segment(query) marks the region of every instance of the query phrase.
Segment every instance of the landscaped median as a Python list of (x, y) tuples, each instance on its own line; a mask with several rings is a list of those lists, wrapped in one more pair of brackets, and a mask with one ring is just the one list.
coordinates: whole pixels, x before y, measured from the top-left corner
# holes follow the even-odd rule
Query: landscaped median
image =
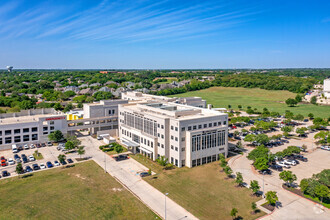
[(144, 177), (144, 180), (159, 190), (164, 193), (169, 193), (168, 196), (198, 218), (203, 219), (232, 219), (231, 214), (233, 208), (237, 209), (236, 216), (240, 216), (245, 219), (255, 219), (266, 214), (263, 212), (254, 212), (250, 205), (258, 200), (261, 199), (253, 195), (249, 189), (237, 186), (234, 179), (228, 178), (224, 172), (219, 172), (222, 170), (218, 162), (215, 162), (192, 168), (183, 167), (165, 170), (163, 166), (147, 158), (137, 154), (138, 155), (131, 155), (131, 157), (153, 171), (154, 171), (158, 174), (152, 176)]

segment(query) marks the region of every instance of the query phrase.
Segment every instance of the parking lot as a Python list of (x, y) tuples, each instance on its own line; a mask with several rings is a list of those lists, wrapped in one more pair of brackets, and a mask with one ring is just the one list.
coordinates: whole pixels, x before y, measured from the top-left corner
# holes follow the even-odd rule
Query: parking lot
[[(33, 164), (37, 164), (40, 169), (40, 165), (44, 164), (46, 168), (38, 170), (48, 170), (51, 165), (47, 166), (47, 162), (50, 162), (53, 167), (57, 167), (55, 163), (53, 162), (57, 161), (59, 162), (58, 158), (59, 153), (60, 154), (65, 154), (62, 152), (57, 150), (57, 146), (47, 146), (43, 147), (24, 150), (20, 150), (19, 152), (15, 153), (12, 152), (12, 150), (8, 150), (0, 151), (0, 157), (4, 157), (6, 161), (7, 166), (1, 166), (0, 169), (0, 174), (2, 179), (2, 172), (5, 171), (9, 172), (11, 177), (12, 176), (16, 176), (17, 175), (16, 170), (17, 163), (14, 157), (15, 154), (17, 154), (22, 162), (23, 169), (26, 170), (27, 165), (28, 166), (33, 169)], [(33, 153), (37, 150), (38, 150), (38, 152), (42, 154), (43, 158), (38, 160), (33, 161), (29, 161), (29, 156), (33, 155)], [(70, 154), (72, 153), (64, 155), (66, 156), (66, 162), (68, 165), (68, 159), (70, 159), (74, 162), (77, 161), (73, 158), (77, 158), (77, 154)], [(22, 154), (25, 154), (28, 160), (25, 164), (22, 159)], [(12, 159), (16, 162), (12, 165), (9, 165), (8, 161), (10, 157)], [(62, 166), (60, 162), (58, 166)]]

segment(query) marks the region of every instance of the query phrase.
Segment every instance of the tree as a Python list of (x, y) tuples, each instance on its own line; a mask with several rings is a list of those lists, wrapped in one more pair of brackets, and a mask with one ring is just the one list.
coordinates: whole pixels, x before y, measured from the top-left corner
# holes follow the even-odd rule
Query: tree
[(292, 126), (285, 126), (281, 128), (281, 131), (289, 133), (290, 132), (294, 129), (293, 128)]
[(79, 146), (77, 151), (78, 155), (80, 155), (80, 159), (82, 155), (85, 154), (84, 146), (80, 146), (80, 148)]
[(168, 162), (168, 158), (166, 158), (163, 156), (162, 156), (158, 158), (157, 157), (156, 162), (162, 166), (166, 166), (166, 165)]
[(268, 158), (269, 149), (265, 147), (262, 145), (257, 147), (255, 147), (257, 148), (253, 150), (248, 154), (247, 158), (250, 160), (254, 160), (255, 161), (259, 158)]
[(298, 114), (292, 118), (295, 120), (302, 121), (304, 120), (304, 116), (300, 114)]
[(111, 92), (99, 91), (95, 93), (94, 92), (93, 96), (95, 99), (97, 101), (109, 99), (111, 99), (113, 96)]
[(317, 97), (315, 96), (313, 96), (310, 101), (310, 103), (316, 105), (317, 103)]
[(291, 172), (293, 171), (282, 171), (279, 175), (280, 179), (281, 179), (286, 182), (287, 187), (288, 186), (291, 186), (294, 181), (298, 179), (297, 178), (296, 175)]
[(57, 156), (59, 157), (58, 158), (59, 162), (63, 164), (65, 162), (66, 158), (66, 156), (62, 154), (61, 154)]
[(305, 193), (308, 187), (309, 187), (309, 183), (307, 179), (302, 179), (300, 182), (299, 186), (302, 192)]
[(242, 109), (242, 105), (238, 105), (238, 108), (241, 109)]
[(62, 105), (60, 103), (56, 103), (54, 104), (54, 108), (57, 112), (58, 111), (62, 110)]
[(296, 132), (299, 136), (303, 136), (308, 129), (305, 127), (300, 127), (302, 128), (298, 128), (297, 127)]
[(317, 174), (314, 174), (313, 177), (314, 178), (319, 182), (322, 184), (328, 186), (326, 187), (330, 187), (330, 169), (326, 169)]
[(274, 118), (279, 117), (281, 115), (277, 112), (271, 112), (270, 116)]
[(73, 142), (71, 141), (67, 141), (65, 144), (65, 149), (67, 150), (71, 150), (75, 148), (75, 146)]
[(294, 107), (297, 103), (297, 101), (296, 100), (292, 98), (288, 98), (285, 102), (289, 107)]
[(123, 150), (124, 150), (122, 146), (118, 144), (118, 145), (115, 146), (115, 150), (117, 154), (123, 152)]
[(298, 93), (295, 98), (295, 99), (297, 102), (298, 103), (302, 101), (302, 95), (301, 97)]
[(260, 144), (264, 144), (263, 145), (269, 142), (269, 137), (265, 134), (258, 134), (256, 137), (255, 141)]
[(251, 207), (254, 213), (256, 212), (257, 208), (257, 206), (255, 202), (252, 202), (251, 205)]
[(16, 166), (16, 173), (19, 174), (23, 174), (24, 172), (23, 167), (21, 163), (18, 163)]
[(260, 187), (257, 180), (252, 180), (250, 183), (250, 187), (248, 187), (252, 190), (253, 194), (257, 194), (259, 192), (260, 188)]
[(312, 119), (314, 118), (314, 114), (313, 113), (309, 113), (308, 116), (311, 120)]
[(269, 191), (265, 194), (266, 196), (266, 201), (271, 205), (275, 205), (275, 204), (278, 200), (277, 193), (274, 191)]
[(234, 219), (235, 219), (238, 212), (239, 211), (235, 208), (233, 208), (230, 213), (231, 217)]
[(49, 140), (52, 141), (57, 142), (61, 141), (64, 137), (61, 131), (57, 130), (53, 131), (55, 132), (49, 134), (48, 137)]
[(78, 147), (81, 143), (81, 141), (76, 137), (78, 136), (72, 135), (67, 135), (66, 138), (67, 141), (71, 141), (74, 145), (74, 147)]
[(285, 113), (285, 118), (290, 119), (292, 119), (294, 115), (292, 112), (287, 110)]
[(240, 186), (242, 186), (244, 182), (243, 183), (243, 178), (242, 173), (238, 172), (237, 171), (236, 176), (235, 182)]
[(83, 108), (83, 105), (80, 101), (77, 105), (77, 108)]
[(324, 185), (320, 185), (316, 186), (315, 190), (315, 194), (318, 196), (321, 201), (322, 204), (324, 198), (326, 198), (330, 197), (330, 191), (328, 187)]
[(224, 171), (228, 177), (232, 177), (231, 176), (233, 172), (232, 169), (228, 166), (226, 166), (225, 168), (224, 166)]
[(263, 157), (261, 158), (257, 158), (255, 162), (254, 163), (254, 167), (259, 170), (264, 170), (268, 169), (269, 165), (268, 164), (268, 159), (267, 159)]

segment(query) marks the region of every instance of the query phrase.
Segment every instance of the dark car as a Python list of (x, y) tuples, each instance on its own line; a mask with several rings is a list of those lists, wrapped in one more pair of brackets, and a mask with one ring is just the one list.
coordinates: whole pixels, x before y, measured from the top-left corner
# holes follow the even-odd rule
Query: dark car
[(68, 160), (67, 158), (68, 163), (73, 163), (73, 160), (69, 158)]
[(237, 136), (234, 136), (234, 139), (239, 140), (241, 140), (241, 137)]
[(27, 163), (28, 161), (28, 160), (25, 154), (22, 154), (21, 157), (23, 161), (23, 163)]
[(15, 159), (20, 159), (19, 155), (18, 154), (14, 154), (14, 159), (17, 160)]
[(305, 162), (309, 161), (308, 160), (307, 158), (301, 155), (295, 155), (294, 157), (298, 160)]
[(64, 160), (59, 162), (63, 165), (66, 165), (68, 163)]
[(31, 167), (30, 166), (26, 166), (25, 171), (26, 172), (32, 172), (33, 171)]
[(264, 170), (260, 170), (259, 173), (262, 174), (270, 174), (268, 175), (272, 174), (272, 171), (270, 169), (266, 169)]
[(42, 142), (41, 147), (45, 147), (46, 145), (47, 144), (43, 143)]
[(39, 164), (33, 164), (32, 166), (33, 170), (39, 170), (41, 168), (37, 165)]
[(282, 166), (275, 164), (273, 164), (268, 167), (274, 170), (281, 171), (283, 171), (283, 170)]
[(37, 143), (39, 144), (36, 144), (36, 147), (39, 148), (41, 147), (41, 144)]
[(24, 150), (23, 149), (23, 147), (24, 146), (21, 145), (17, 146), (17, 149), (20, 151)]
[(2, 176), (5, 177), (10, 176), (10, 173), (8, 171), (4, 170), (3, 172), (2, 170)]
[(141, 172), (140, 174), (140, 178), (141, 177), (149, 176), (149, 173), (147, 172)]
[(124, 160), (128, 158), (126, 154), (122, 154), (124, 155), (120, 155), (114, 158), (116, 159), (114, 160), (119, 161)]
[(46, 164), (46, 165), (48, 168), (52, 168), (53, 166), (53, 165), (49, 160)]

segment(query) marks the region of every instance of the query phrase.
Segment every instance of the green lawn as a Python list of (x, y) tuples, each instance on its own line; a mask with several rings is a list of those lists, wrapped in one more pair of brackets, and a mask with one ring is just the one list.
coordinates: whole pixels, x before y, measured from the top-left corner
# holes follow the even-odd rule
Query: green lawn
[(106, 174), (97, 164), (92, 161), (77, 164), (71, 168), (59, 168), (35, 173), (31, 176), (26, 178), (20, 178), (16, 177), (2, 180), (0, 182), (0, 192), (3, 201), (0, 205), (1, 215), (0, 219), (156, 219), (157, 216), (108, 174)]
[(173, 170), (163, 171), (161, 166), (146, 158), (143, 159), (141, 155), (130, 155), (135, 159), (157, 173), (155, 180), (153, 176), (143, 178), (150, 184), (164, 193), (167, 192), (169, 197), (175, 201), (197, 217), (201, 219), (231, 219), (230, 212), (233, 207), (238, 208), (238, 215), (246, 219), (255, 219), (265, 214), (262, 212), (252, 215), (251, 203), (260, 200), (257, 198), (251, 196), (252, 192), (246, 188), (237, 187), (233, 179), (227, 179), (224, 173), (220, 171), (219, 162), (215, 162), (201, 166), (192, 168), (177, 168)]
[(285, 103), (286, 98), (293, 98), (297, 95), (288, 91), (276, 90), (265, 90), (256, 88), (248, 89), (250, 88), (232, 87), (213, 87), (208, 89), (197, 91), (189, 92), (181, 94), (174, 95), (172, 96), (179, 97), (184, 97), (197, 96), (201, 97), (207, 101), (207, 103), (211, 104), (215, 107), (222, 107), (227, 108), (230, 104), (234, 109), (238, 109), (238, 105), (242, 105), (245, 109), (248, 105), (261, 111), (265, 107), (272, 111), (276, 111), (282, 113), (286, 110), (290, 110), (296, 114), (303, 114), (306, 118), (309, 113), (313, 113), (317, 118), (317, 116), (325, 118), (330, 116), (330, 106), (318, 106), (310, 104), (300, 104), (296, 107), (288, 107)]
[[(118, 153), (114, 150), (112, 151), (105, 152), (109, 155), (114, 155)], [(123, 151), (121, 153), (127, 152), (127, 150), (124, 146), (123, 148)]]

